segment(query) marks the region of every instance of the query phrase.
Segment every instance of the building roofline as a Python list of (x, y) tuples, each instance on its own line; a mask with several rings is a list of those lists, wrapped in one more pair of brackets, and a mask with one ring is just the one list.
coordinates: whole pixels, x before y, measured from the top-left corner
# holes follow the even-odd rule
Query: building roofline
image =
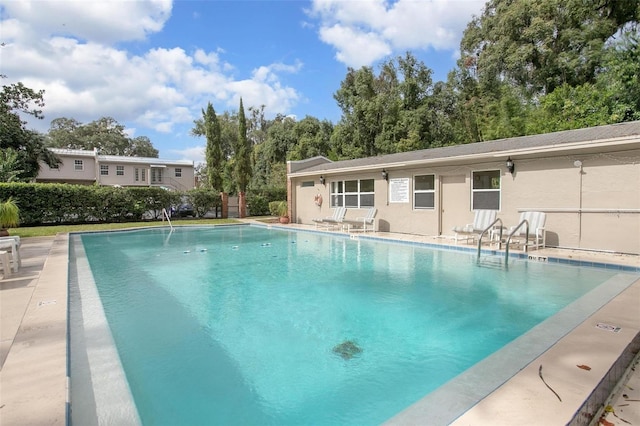
[(289, 177), (301, 177), (311, 175), (355, 172), (380, 168), (390, 169), (409, 166), (448, 164), (506, 157), (523, 158), (546, 153), (577, 152), (607, 148), (624, 148), (634, 145), (640, 146), (640, 121), (550, 133), (502, 139), (490, 141), (433, 148), (421, 150), (319, 164), (290, 170)]
[(155, 164), (162, 165), (172, 165), (189, 166), (193, 167), (194, 165), (193, 161), (187, 160), (169, 160), (150, 157), (119, 156), (115, 155), (102, 155), (96, 150), (92, 151), (88, 150), (68, 149), (60, 148), (48, 148), (52, 153), (59, 155), (78, 156), (91, 157), (95, 158), (99, 161), (106, 162), (133, 163), (149, 165)]

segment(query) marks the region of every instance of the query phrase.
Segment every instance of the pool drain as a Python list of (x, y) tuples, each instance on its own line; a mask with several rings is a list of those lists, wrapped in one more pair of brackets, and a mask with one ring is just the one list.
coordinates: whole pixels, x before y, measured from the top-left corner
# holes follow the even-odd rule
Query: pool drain
[(337, 345), (333, 348), (333, 352), (339, 355), (345, 360), (349, 360), (363, 351), (354, 341), (348, 340)]

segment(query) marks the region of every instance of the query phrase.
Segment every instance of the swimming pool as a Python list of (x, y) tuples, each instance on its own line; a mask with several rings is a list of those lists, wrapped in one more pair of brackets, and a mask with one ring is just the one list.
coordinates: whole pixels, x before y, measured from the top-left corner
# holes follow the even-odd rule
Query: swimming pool
[(249, 424), (373, 424), (382, 422), (546, 319), (613, 276), (616, 272), (513, 261), (508, 269), (479, 267), (473, 254), (428, 249), (420, 246), (343, 238), (323, 234), (241, 226), (210, 229), (180, 229), (173, 234), (160, 230), (82, 235), (82, 241), (141, 422), (164, 424), (238, 423)]

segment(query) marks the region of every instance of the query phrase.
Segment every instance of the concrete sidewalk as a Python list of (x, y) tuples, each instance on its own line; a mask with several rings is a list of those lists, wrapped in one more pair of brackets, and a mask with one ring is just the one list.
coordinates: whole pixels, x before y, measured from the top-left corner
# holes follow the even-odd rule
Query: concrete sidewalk
[(0, 425), (62, 425), (66, 423), (67, 400), (67, 308), (68, 235), (60, 235), (54, 238), (23, 238), (21, 248), (22, 266), (18, 272), (0, 282), (1, 333), (0, 410)]

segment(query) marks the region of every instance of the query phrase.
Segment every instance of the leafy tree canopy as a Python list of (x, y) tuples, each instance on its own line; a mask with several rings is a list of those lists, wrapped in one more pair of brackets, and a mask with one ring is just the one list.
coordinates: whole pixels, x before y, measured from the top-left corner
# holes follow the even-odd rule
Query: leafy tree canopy
[(48, 135), (48, 146), (58, 148), (91, 150), (98, 149), (101, 154), (126, 156), (145, 157), (157, 158), (159, 153), (147, 136), (129, 138), (124, 131), (124, 127), (111, 117), (104, 117), (84, 125), (73, 118), (55, 118), (51, 123)]
[(12, 150), (14, 154), (7, 151), (1, 160), (5, 176), (11, 176), (11, 180), (27, 181), (36, 177), (39, 170), (41, 161), (51, 166), (59, 164), (59, 160), (45, 148), (43, 136), (36, 132), (26, 128), (26, 121), (22, 120), (21, 115), (29, 115), (39, 119), (43, 119), (44, 95), (44, 90), (36, 91), (23, 85), (23, 83), (20, 82), (8, 85), (3, 85), (0, 94), (0, 147), (3, 151)]

